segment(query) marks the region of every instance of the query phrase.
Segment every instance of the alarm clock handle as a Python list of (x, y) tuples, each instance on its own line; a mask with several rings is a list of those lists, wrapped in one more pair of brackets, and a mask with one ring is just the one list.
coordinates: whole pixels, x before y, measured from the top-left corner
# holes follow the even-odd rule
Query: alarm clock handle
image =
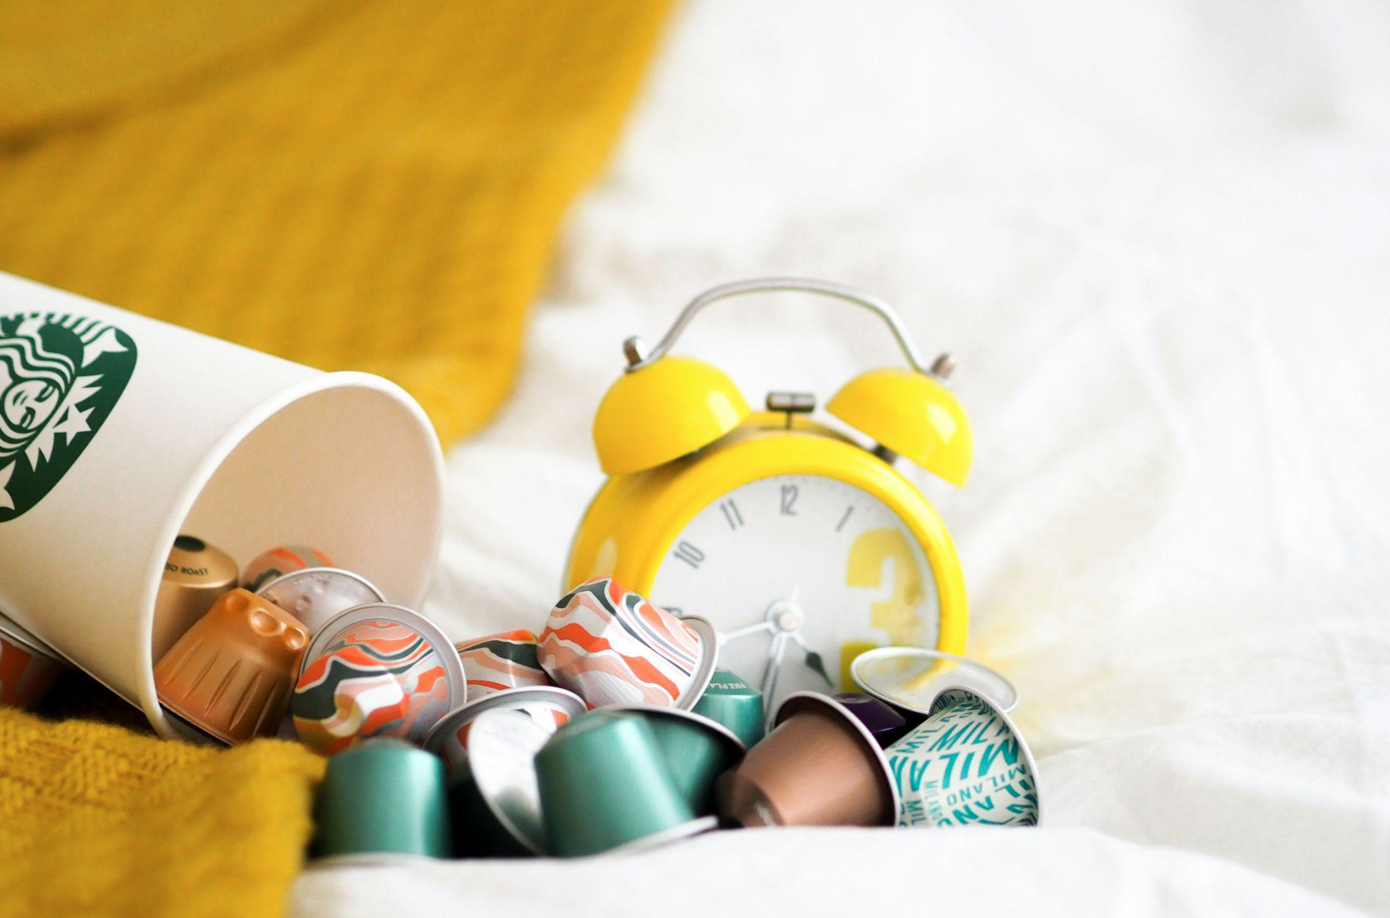
[(793, 291), (829, 296), (864, 307), (876, 313), (886, 322), (911, 366), (918, 372), (943, 377), (949, 374), (948, 365), (940, 359), (930, 367), (924, 361), (894, 308), (884, 300), (872, 294), (849, 286), (821, 280), (801, 278), (759, 278), (729, 283), (714, 287), (698, 295), (687, 304), (666, 333), (649, 353), (643, 353), (637, 339), (628, 339), (624, 346), (630, 362), (625, 371), (632, 372), (649, 365), (667, 354), (698, 311), (715, 301), (751, 293)]

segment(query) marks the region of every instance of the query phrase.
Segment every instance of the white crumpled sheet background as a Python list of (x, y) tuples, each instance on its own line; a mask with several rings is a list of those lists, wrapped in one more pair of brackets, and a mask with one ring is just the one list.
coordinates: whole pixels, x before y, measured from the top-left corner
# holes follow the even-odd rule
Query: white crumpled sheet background
[[(449, 531), (431, 611), (458, 637), (539, 623), (556, 595), (571, 532), (601, 478), (588, 436), (594, 407), (622, 365), (620, 340), (634, 332), (655, 340), (688, 297), (719, 281), (786, 272), (861, 284), (899, 304), (924, 350), (958, 355), (957, 391), (975, 420), (977, 465), (964, 490), (925, 483), (958, 540), (974, 602), (970, 653), (1004, 670), (1023, 693), (1016, 717), (1039, 757), (1046, 826), (1035, 830), (793, 830), (721, 833), (638, 856), (559, 861), (442, 863), (414, 868), (308, 871), (294, 889), (297, 916), (867, 914), (886, 908), (945, 915), (965, 908), (1031, 915), (1390, 912), (1390, 296), (1390, 7), (1368, 2), (912, 3), (704, 2), (684, 6), (611, 174), (571, 214), (550, 289), (537, 309), (517, 394), (495, 426), (450, 454)], [(871, 315), (792, 296), (714, 306), (691, 330), (682, 347), (726, 367), (754, 401), (773, 386), (830, 393), (858, 369), (899, 360)]]

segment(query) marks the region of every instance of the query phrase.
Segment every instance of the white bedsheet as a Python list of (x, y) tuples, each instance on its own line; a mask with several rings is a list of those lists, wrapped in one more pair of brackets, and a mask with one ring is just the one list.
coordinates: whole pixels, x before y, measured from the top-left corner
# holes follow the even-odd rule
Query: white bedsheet
[[(687, 298), (712, 283), (769, 273), (822, 276), (867, 287), (897, 302), (925, 349), (959, 356), (957, 391), (975, 420), (977, 466), (964, 490), (925, 484), (957, 538), (973, 600), (970, 653), (1004, 670), (1023, 693), (1017, 719), (1039, 758), (1046, 826), (1034, 830), (725, 832), (643, 855), (578, 861), (451, 863), (392, 870), (311, 870), (295, 886), (299, 916), (861, 914), (893, 907), (916, 915), (979, 907), (1018, 915), (1390, 912), (1390, 417), (1390, 8), (1373, 2), (1137, 2), (840, 4), (693, 2), (683, 9), (615, 166), (569, 219), (551, 288), (537, 309), (517, 394), (494, 427), (450, 453), (449, 533), (430, 610), (458, 636), (539, 623), (556, 594), (572, 528), (601, 479), (588, 437), (594, 407), (621, 366), (620, 340), (632, 332), (656, 338)], [(891, 343), (867, 314), (788, 296), (711, 308), (682, 343), (730, 370), (754, 402), (773, 386), (830, 393), (855, 370), (896, 360)]]

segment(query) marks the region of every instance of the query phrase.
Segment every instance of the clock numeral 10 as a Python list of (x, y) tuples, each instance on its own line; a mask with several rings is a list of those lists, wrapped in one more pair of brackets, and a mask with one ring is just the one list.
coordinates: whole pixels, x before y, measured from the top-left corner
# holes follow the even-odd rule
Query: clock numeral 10
[(693, 568), (698, 569), (701, 563), (706, 558), (705, 553), (688, 541), (681, 541), (677, 546), (674, 552), (674, 556), (688, 564)]
[(782, 515), (797, 515), (794, 509), (795, 503), (799, 495), (799, 490), (797, 486), (793, 485), (783, 485), (781, 488), (781, 506), (780, 511)]

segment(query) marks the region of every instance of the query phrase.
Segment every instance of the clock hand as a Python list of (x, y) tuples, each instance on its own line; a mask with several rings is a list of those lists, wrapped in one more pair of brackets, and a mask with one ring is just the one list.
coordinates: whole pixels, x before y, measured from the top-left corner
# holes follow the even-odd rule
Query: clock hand
[(834, 689), (834, 683), (826, 670), (822, 656), (808, 645), (799, 631), (791, 634), (792, 639), (796, 641), (804, 651), (806, 665), (824, 679), (828, 687)]
[(775, 626), (769, 621), (764, 621), (754, 625), (719, 634), (719, 641), (721, 645), (761, 632), (772, 632)]
[(769, 648), (768, 659), (760, 686), (766, 707), (766, 715), (769, 725), (774, 711), (772, 700), (780, 673), (782, 658), (788, 639), (786, 634), (780, 633), (775, 635)]

